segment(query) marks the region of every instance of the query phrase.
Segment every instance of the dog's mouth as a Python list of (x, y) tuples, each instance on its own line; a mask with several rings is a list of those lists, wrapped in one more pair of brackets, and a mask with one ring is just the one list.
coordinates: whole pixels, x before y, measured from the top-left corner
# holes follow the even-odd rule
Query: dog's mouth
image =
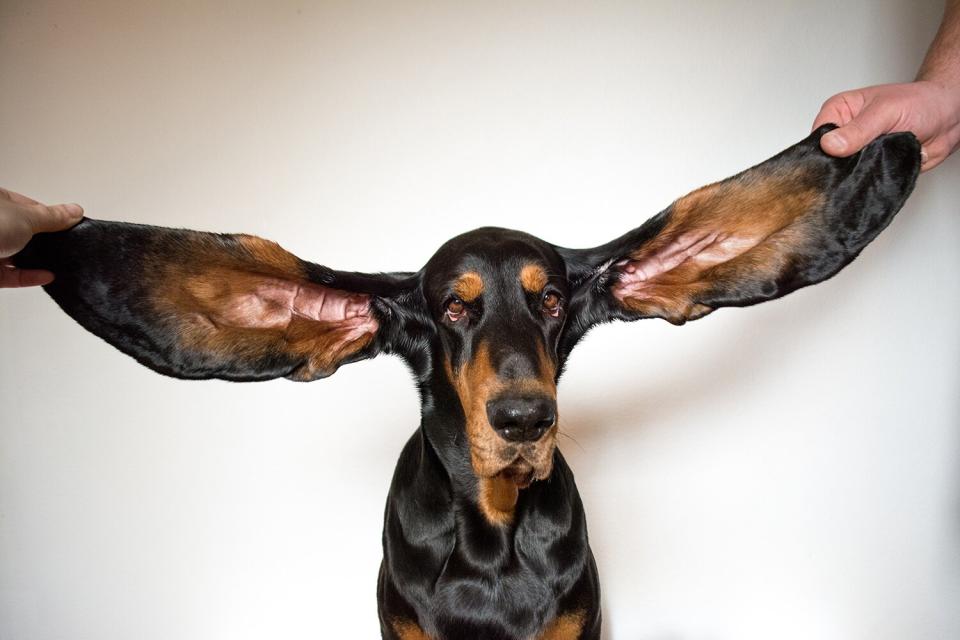
[(538, 443), (515, 449), (507, 449), (501, 453), (501, 460), (508, 463), (494, 473), (493, 477), (506, 481), (514, 485), (519, 489), (526, 489), (534, 482), (548, 478), (552, 472), (554, 447), (552, 443)]
[(529, 487), (536, 478), (536, 474), (534, 466), (521, 457), (520, 457), (500, 472), (497, 476), (516, 485), (518, 489), (525, 489)]

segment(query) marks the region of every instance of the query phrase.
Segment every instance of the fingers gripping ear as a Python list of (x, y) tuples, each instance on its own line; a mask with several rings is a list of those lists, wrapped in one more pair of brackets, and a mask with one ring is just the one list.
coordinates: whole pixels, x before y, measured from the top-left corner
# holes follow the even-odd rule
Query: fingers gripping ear
[(252, 236), (215, 234), (88, 220), (67, 232), (38, 235), (16, 260), (19, 266), (48, 268), (56, 273), (56, 280), (46, 288), (63, 309), (89, 330), (158, 372), (182, 378), (266, 379), (284, 376), (301, 381), (330, 375), (342, 363), (373, 355), (379, 326), (368, 294), (343, 289), (344, 275), (301, 260), (271, 242)]
[(631, 317), (662, 317), (675, 324), (702, 317), (719, 307), (749, 305), (783, 296), (794, 290), (829, 278), (851, 261), (893, 218), (913, 188), (920, 166), (919, 143), (911, 133), (883, 136), (850, 158), (833, 158), (820, 151), (819, 139), (832, 125), (816, 130), (809, 138), (757, 166), (727, 180), (700, 189), (680, 199), (641, 228), (610, 244), (624, 249), (612, 268), (615, 278), (611, 292), (617, 304)]

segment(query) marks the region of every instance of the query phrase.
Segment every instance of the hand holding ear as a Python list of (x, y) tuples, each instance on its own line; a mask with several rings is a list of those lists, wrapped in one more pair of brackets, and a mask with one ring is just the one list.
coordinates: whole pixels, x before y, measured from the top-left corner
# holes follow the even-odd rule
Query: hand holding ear
[(83, 215), (83, 208), (76, 204), (64, 204), (48, 206), (20, 194), (0, 188), (0, 288), (36, 286), (50, 283), (54, 279), (51, 271), (32, 269), (17, 269), (6, 259), (21, 251), (35, 233), (57, 231), (67, 229), (79, 222)]
[(814, 122), (813, 128), (829, 123), (840, 125), (838, 129), (824, 135), (820, 144), (824, 151), (836, 157), (847, 157), (859, 151), (872, 140), (882, 134), (903, 131), (912, 131), (921, 142), (922, 172), (935, 167), (960, 146), (960, 90), (929, 80), (920, 80), (912, 83), (879, 85), (840, 93), (826, 100)]

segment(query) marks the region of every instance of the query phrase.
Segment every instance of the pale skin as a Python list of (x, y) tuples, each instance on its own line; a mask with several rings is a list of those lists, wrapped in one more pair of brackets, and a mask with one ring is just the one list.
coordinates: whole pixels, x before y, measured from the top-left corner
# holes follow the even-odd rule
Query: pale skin
[(840, 93), (828, 99), (823, 105), (813, 124), (814, 129), (826, 123), (836, 123), (839, 128), (821, 137), (821, 147), (825, 152), (838, 157), (847, 157), (859, 151), (877, 136), (890, 132), (912, 131), (921, 143), (922, 170), (926, 171), (937, 166), (960, 147), (960, 0), (947, 0), (941, 25), (913, 82), (872, 86)]
[(0, 288), (39, 286), (52, 282), (54, 277), (51, 272), (43, 270), (17, 269), (12, 264), (9, 258), (21, 250), (35, 233), (57, 231), (69, 228), (78, 223), (83, 215), (83, 208), (76, 204), (45, 205), (19, 193), (0, 188)]

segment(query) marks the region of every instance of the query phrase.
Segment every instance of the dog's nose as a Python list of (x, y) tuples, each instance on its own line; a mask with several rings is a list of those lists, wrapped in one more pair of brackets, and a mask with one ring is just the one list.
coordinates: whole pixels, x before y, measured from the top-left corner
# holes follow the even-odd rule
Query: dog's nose
[(538, 440), (554, 425), (556, 418), (556, 402), (552, 399), (543, 397), (505, 396), (487, 402), (487, 413), (489, 422), (501, 437), (512, 442), (532, 442)]

